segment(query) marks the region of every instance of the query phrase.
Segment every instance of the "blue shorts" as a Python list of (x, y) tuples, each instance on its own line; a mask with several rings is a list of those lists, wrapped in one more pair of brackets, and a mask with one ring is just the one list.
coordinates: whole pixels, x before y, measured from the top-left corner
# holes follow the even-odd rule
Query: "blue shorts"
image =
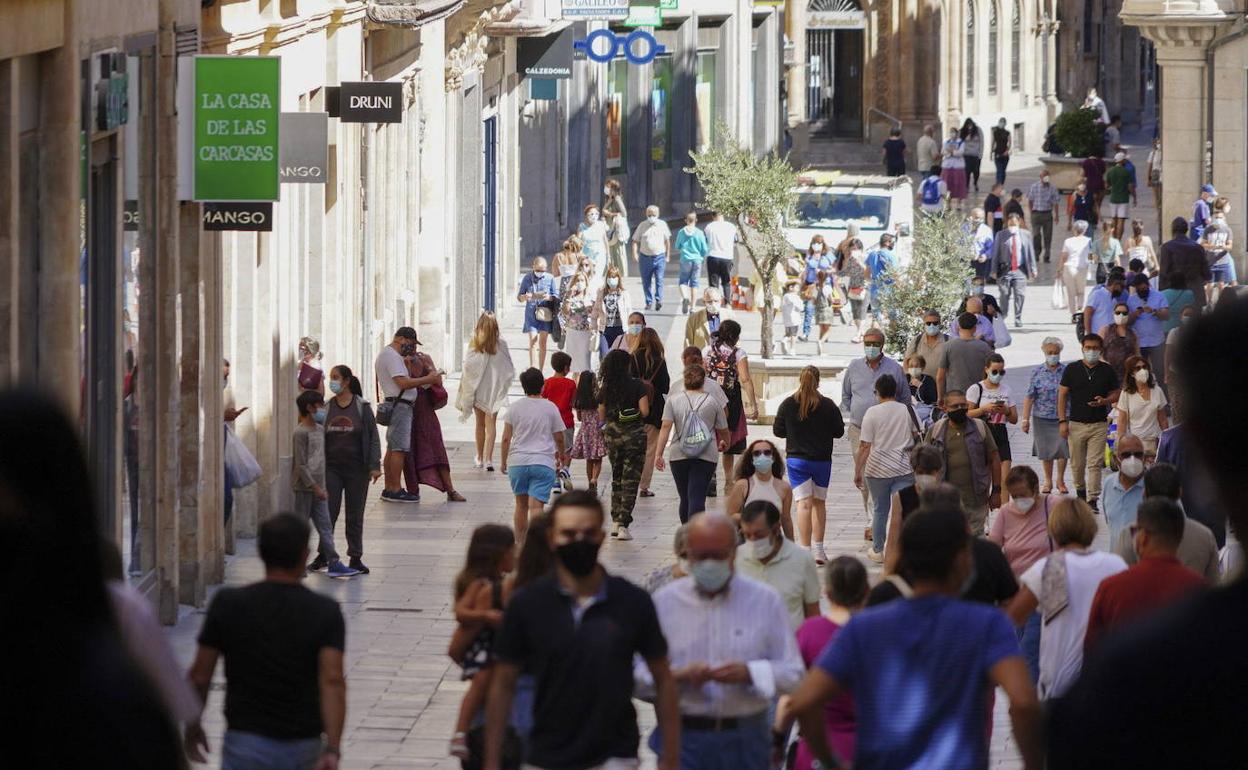
[(1211, 281), (1218, 283), (1233, 283), (1237, 282), (1237, 278), (1235, 266), (1233, 260), (1228, 259), (1224, 262), (1220, 261), (1211, 266)]
[(827, 491), (830, 481), (832, 463), (830, 460), (824, 461), (818, 461), (795, 457), (787, 457), (786, 462), (786, 467), (789, 477), (789, 483), (793, 490), (795, 500), (801, 500), (813, 497), (819, 500), (825, 500), (827, 496)]
[(556, 474), (555, 469), (544, 465), (522, 465), (508, 467), (508, 477), (514, 495), (531, 497), (545, 503), (549, 501), (552, 487), (556, 484)]
[(682, 259), (679, 264), (679, 277), (678, 281), (679, 285), (686, 285), (694, 288), (698, 288), (700, 284), (699, 279), (702, 265), (701, 261)]

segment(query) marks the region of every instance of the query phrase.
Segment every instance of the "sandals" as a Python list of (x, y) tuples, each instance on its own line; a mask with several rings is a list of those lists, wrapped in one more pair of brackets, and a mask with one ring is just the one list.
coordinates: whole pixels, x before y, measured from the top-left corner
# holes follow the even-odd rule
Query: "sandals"
[(466, 502), (467, 500), (462, 494), (455, 490), (450, 490), (447, 494), (447, 498), (448, 502)]
[(469, 759), (471, 755), (467, 743), (465, 732), (456, 732), (450, 740), (449, 749), (449, 756), (464, 760)]
[(655, 497), (655, 493), (648, 489), (643, 489), (638, 492), (639, 497), (648, 498)]

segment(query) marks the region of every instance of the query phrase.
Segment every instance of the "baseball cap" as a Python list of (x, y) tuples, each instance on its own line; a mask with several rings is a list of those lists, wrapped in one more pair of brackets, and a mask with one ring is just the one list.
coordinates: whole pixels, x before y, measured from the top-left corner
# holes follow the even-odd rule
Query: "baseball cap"
[(397, 329), (394, 335), (396, 337), (413, 340), (420, 344), (418, 340), (416, 331), (413, 327), (405, 326)]
[(1126, 152), (1121, 152), (1116, 153), (1114, 157), (1114, 162), (1121, 162), (1127, 158)]
[(1216, 190), (1213, 185), (1209, 184), (1204, 184), (1201, 188), (1201, 192), (1216, 195), (1218, 194)]

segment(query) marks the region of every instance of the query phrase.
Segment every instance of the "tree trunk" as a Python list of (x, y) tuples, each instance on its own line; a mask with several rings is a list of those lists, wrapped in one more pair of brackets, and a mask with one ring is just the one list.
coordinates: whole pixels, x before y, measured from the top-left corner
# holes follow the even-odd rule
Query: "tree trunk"
[(763, 302), (761, 336), (761, 357), (766, 360), (772, 358), (773, 340), (772, 342), (774, 314), (773, 299), (770, 289), (770, 281), (767, 280), (768, 289), (764, 291)]

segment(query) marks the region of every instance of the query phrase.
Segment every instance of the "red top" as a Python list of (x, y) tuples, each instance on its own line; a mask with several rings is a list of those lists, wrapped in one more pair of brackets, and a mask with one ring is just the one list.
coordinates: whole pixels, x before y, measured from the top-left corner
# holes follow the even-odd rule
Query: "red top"
[(564, 422), (566, 428), (572, 428), (574, 424), (572, 404), (576, 390), (576, 384), (571, 378), (564, 376), (554, 376), (545, 381), (541, 395), (556, 405)]
[(1085, 650), (1091, 649), (1098, 637), (1134, 618), (1148, 614), (1174, 602), (1191, 592), (1206, 586), (1204, 578), (1183, 565), (1175, 557), (1151, 557), (1142, 559), (1128, 569), (1102, 581), (1096, 592), (1091, 609), (1084, 644)]

